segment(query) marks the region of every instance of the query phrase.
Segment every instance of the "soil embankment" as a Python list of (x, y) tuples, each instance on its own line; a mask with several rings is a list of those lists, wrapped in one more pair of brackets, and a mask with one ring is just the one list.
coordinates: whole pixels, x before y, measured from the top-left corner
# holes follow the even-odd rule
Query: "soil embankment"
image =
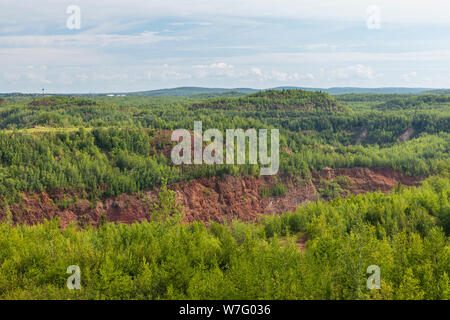
[[(215, 221), (222, 222), (238, 219), (246, 221), (255, 221), (260, 214), (278, 214), (288, 211), (293, 211), (296, 207), (318, 199), (318, 190), (323, 180), (332, 180), (337, 177), (346, 177), (348, 182), (348, 193), (357, 194), (374, 191), (390, 192), (394, 186), (400, 183), (407, 186), (418, 185), (424, 177), (409, 177), (396, 170), (381, 168), (355, 168), (333, 169), (327, 168), (312, 176), (311, 180), (301, 180), (294, 177), (242, 177), (226, 176), (221, 178), (215, 177), (198, 179), (169, 186), (170, 189), (175, 191), (177, 202), (184, 207), (185, 221)], [(10, 206), (14, 223), (35, 224), (59, 215), (63, 226), (71, 222), (76, 222), (82, 225), (88, 224), (97, 225), (104, 220), (127, 223), (140, 222), (149, 220), (149, 208), (152, 202), (157, 201), (158, 189), (148, 191), (133, 195), (125, 194), (95, 202), (80, 198), (79, 194), (68, 190), (60, 189), (34, 194), (25, 194), (21, 202)], [(261, 190), (281, 183), (287, 188), (285, 194), (280, 196), (261, 196)], [(0, 208), (0, 221), (6, 218), (5, 208)]]

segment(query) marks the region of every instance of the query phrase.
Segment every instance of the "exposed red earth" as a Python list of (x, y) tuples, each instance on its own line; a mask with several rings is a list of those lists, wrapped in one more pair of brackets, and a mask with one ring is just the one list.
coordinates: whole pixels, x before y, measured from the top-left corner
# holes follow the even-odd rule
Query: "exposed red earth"
[[(356, 168), (334, 169), (327, 168), (312, 176), (311, 180), (303, 180), (292, 177), (274, 177), (270, 176), (260, 177), (236, 177), (232, 176), (205, 178), (170, 185), (169, 189), (174, 190), (177, 202), (183, 206), (186, 222), (199, 221), (207, 222), (212, 221), (223, 222), (238, 219), (245, 221), (255, 221), (261, 215), (279, 214), (289, 211), (294, 211), (296, 207), (318, 199), (318, 189), (321, 185), (320, 179), (331, 180), (338, 176), (346, 176), (349, 182), (348, 192), (357, 194), (374, 191), (390, 192), (395, 185), (400, 184), (407, 186), (418, 185), (424, 177), (409, 177), (396, 170), (381, 168)], [(149, 220), (149, 205), (157, 199), (158, 189), (151, 190), (133, 195), (124, 194), (94, 202), (81, 198), (80, 194), (70, 190), (60, 189), (33, 194), (26, 193), (20, 202), (10, 206), (14, 223), (33, 225), (59, 215), (63, 227), (72, 222), (82, 225), (90, 224), (96, 226), (106, 219), (113, 222), (131, 223)], [(275, 178), (286, 187), (286, 194), (281, 196), (272, 196), (262, 197), (260, 193), (262, 188), (275, 184)], [(0, 220), (6, 220), (5, 208), (0, 208)], [(61, 205), (65, 201), (66, 205)]]

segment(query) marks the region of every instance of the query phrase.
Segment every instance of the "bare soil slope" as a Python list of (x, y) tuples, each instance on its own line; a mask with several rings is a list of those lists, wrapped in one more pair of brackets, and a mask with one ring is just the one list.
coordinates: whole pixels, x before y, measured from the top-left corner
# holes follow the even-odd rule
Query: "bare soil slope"
[[(281, 196), (272, 196), (262, 197), (260, 192), (262, 188), (271, 186), (275, 184), (274, 177), (237, 177), (231, 176), (206, 178), (170, 185), (170, 189), (175, 191), (177, 202), (183, 206), (185, 214), (185, 221), (216, 221), (221, 222), (239, 219), (246, 221), (255, 221), (260, 214), (278, 214), (288, 211), (293, 211), (298, 206), (318, 199), (317, 189), (320, 185), (320, 179), (331, 180), (338, 176), (348, 177), (350, 193), (357, 194), (374, 191), (390, 192), (394, 186), (400, 183), (407, 186), (419, 184), (423, 177), (409, 177), (396, 170), (381, 168), (357, 168), (333, 169), (327, 168), (316, 174), (309, 180), (302, 180), (292, 177), (277, 177), (279, 183), (283, 183), (286, 187), (286, 194)], [(36, 194), (24, 194), (22, 201), (10, 207), (14, 223), (35, 224), (59, 215), (63, 227), (72, 222), (76, 222), (82, 225), (90, 224), (97, 225), (105, 220), (126, 223), (141, 222), (149, 219), (149, 206), (157, 199), (158, 189), (148, 191), (143, 193), (132, 195), (125, 194), (95, 202), (83, 199), (75, 191), (60, 189)], [(6, 208), (0, 208), (0, 220), (6, 220)]]

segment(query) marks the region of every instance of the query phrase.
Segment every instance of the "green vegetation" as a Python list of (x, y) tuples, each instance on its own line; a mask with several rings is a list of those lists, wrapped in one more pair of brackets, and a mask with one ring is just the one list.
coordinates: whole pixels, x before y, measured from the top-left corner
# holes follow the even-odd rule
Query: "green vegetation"
[(320, 184), (321, 182), (322, 187), (318, 189), (319, 195), (326, 199), (332, 199), (340, 196), (344, 196), (348, 194), (349, 193), (345, 190), (349, 188), (349, 186), (350, 182), (349, 182), (347, 177), (343, 176), (339, 176), (329, 181), (327, 180), (321, 179)]
[[(56, 188), (72, 188), (86, 192), (92, 198), (100, 198), (125, 193), (134, 193), (158, 186), (164, 178), (170, 183), (203, 177), (246, 174), (255, 175), (260, 171), (256, 165), (230, 166), (226, 165), (175, 167), (162, 151), (169, 147), (168, 142), (157, 138), (159, 130), (172, 130), (180, 127), (192, 130), (194, 119), (203, 121), (204, 129), (217, 128), (224, 131), (229, 128), (279, 128), (281, 132), (280, 173), (296, 175), (306, 179), (314, 172), (326, 167), (390, 167), (412, 175), (432, 174), (449, 163), (450, 129), (449, 105), (446, 97), (424, 95), (416, 107), (380, 111), (379, 105), (395, 100), (392, 95), (385, 99), (380, 95), (353, 95), (337, 96), (337, 100), (325, 93), (315, 93), (296, 90), (259, 92), (242, 98), (222, 98), (200, 102), (191, 97), (146, 97), (142, 96), (122, 97), (9, 97), (7, 103), (0, 106), (0, 150), (0, 199), (10, 203), (16, 201), (24, 191), (35, 192)], [(403, 143), (396, 141), (409, 127), (414, 129), (411, 140)], [(254, 110), (239, 110), (242, 103), (254, 105)], [(221, 101), (217, 106), (225, 105), (224, 109), (211, 108), (210, 101)], [(407, 97), (399, 96), (402, 100), (415, 102), (418, 96)], [(207, 108), (197, 108), (201, 103)]]
[[(65, 97), (41, 97), (12, 95), (0, 100), (0, 267), (0, 299), (338, 299), (449, 299), (450, 251), (449, 243), (450, 225), (450, 97), (445, 95), (346, 94), (338, 96), (297, 90), (272, 90), (246, 95), (231, 90), (219, 92), (197, 92), (188, 97), (146, 96), (107, 97), (103, 96)], [(194, 120), (201, 120), (204, 128), (280, 129), (280, 175), (293, 176), (304, 183), (322, 168), (375, 167), (393, 168), (410, 175), (430, 176), (420, 187), (406, 188), (398, 185), (391, 194), (375, 193), (353, 196), (348, 192), (348, 181), (341, 177), (320, 181), (320, 201), (306, 204), (295, 211), (278, 216), (263, 217), (254, 225), (236, 221), (230, 225), (214, 223), (183, 223), (181, 209), (174, 201), (174, 194), (165, 188), (166, 184), (203, 177), (230, 175), (259, 175), (258, 165), (174, 166), (170, 159), (170, 130), (181, 128), (193, 130)], [(148, 222), (130, 225), (108, 223), (103, 212), (99, 228), (72, 225), (62, 230), (57, 220), (34, 226), (12, 225), (11, 204), (21, 200), (23, 191), (32, 193), (63, 188), (68, 194), (54, 204), (63, 211), (77, 200), (71, 193), (92, 201), (125, 193), (142, 195), (143, 191), (160, 186), (162, 191), (157, 202), (149, 203)], [(81, 267), (82, 290), (68, 290), (66, 268), (75, 264)], [(381, 290), (368, 290), (366, 268), (377, 264), (381, 270)], [(284, 196), (287, 188), (276, 178), (274, 184), (261, 190), (261, 196)], [(398, 137), (412, 128), (408, 141), (400, 142)], [(308, 239), (304, 247), (296, 243)]]
[[(173, 201), (173, 194), (165, 193), (163, 207), (159, 207), (159, 219), (154, 222), (128, 225), (106, 223), (96, 229), (79, 230), (74, 226), (61, 230), (57, 220), (36, 226), (11, 226), (7, 223), (0, 224), (0, 299), (450, 299), (450, 249), (448, 236), (450, 229), (450, 184), (448, 178), (434, 177), (421, 187), (399, 190), (390, 195), (375, 193), (357, 196), (347, 199), (338, 198), (330, 202), (317, 202), (298, 208), (296, 212), (276, 217), (266, 217), (259, 224), (249, 225), (236, 221), (230, 226), (214, 223), (207, 228), (201, 223), (183, 224)], [(81, 269), (81, 290), (68, 290), (66, 268), (71, 265), (78, 265)], [(368, 290), (366, 268), (375, 264), (381, 268), (381, 290)], [(303, 232), (308, 239), (305, 250), (299, 250), (295, 233)], [(278, 241), (279, 236), (287, 236), (288, 241)]]
[(421, 95), (413, 97), (400, 97), (402, 98), (396, 97), (388, 101), (377, 106), (377, 108), (384, 110), (414, 109), (416, 108), (421, 109), (430, 109), (435, 108), (442, 109), (443, 103), (447, 109), (450, 104), (450, 95), (433, 95), (429, 94), (427, 95)]
[(282, 184), (276, 184), (270, 187), (265, 187), (262, 189), (261, 189), (260, 193), (262, 197), (273, 196), (281, 196), (286, 194), (286, 186)]
[(280, 110), (294, 110), (313, 111), (317, 110), (324, 111), (350, 111), (337, 102), (333, 97), (326, 93), (318, 92), (313, 92), (298, 90), (267, 90), (241, 97), (235, 98), (219, 98), (208, 100), (202, 103), (194, 104), (192, 108), (197, 109), (206, 108), (231, 110), (229, 109), (240, 110), (255, 110), (259, 111)]

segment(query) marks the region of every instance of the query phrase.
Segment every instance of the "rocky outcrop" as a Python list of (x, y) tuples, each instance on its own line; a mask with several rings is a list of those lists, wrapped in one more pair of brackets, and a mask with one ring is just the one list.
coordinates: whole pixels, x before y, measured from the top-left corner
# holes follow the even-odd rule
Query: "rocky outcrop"
[(414, 133), (414, 128), (410, 127), (404, 133), (398, 137), (398, 141), (400, 142), (404, 142), (410, 140), (412, 136)]

